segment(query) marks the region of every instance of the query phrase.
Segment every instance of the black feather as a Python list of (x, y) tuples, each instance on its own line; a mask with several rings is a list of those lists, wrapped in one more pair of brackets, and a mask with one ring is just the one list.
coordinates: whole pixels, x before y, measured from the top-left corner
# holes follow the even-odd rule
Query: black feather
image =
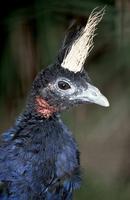
[[(13, 126), (4, 133), (1, 138), (0, 149), (0, 179), (1, 183), (0, 192), (0, 200), (67, 200), (71, 200), (73, 195), (73, 191), (80, 186), (81, 179), (80, 178), (80, 170), (79, 151), (76, 142), (71, 133), (61, 120), (59, 113), (63, 110), (82, 103), (83, 101), (75, 99), (70, 101), (70, 96), (58, 89), (56, 84), (58, 79), (61, 78), (69, 80), (73, 86), (76, 88), (73, 94), (76, 98), (77, 92), (80, 92), (81, 88), (87, 88), (87, 84), (90, 80), (86, 72), (79, 73), (74, 73), (61, 67), (59, 62), (56, 62), (40, 72), (35, 79), (28, 97), (26, 106), (23, 112), (16, 120)], [(36, 102), (37, 97), (40, 98), (50, 106), (56, 108), (56, 111), (48, 117), (40, 114), (38, 110), (38, 106)], [(72, 40), (74, 40), (77, 36), (74, 31), (70, 31), (63, 45), (62, 55), (70, 45)], [(81, 32), (81, 27), (79, 27), (79, 32)], [(49, 108), (45, 107), (45, 111)], [(62, 60), (63, 56), (59, 59)]]

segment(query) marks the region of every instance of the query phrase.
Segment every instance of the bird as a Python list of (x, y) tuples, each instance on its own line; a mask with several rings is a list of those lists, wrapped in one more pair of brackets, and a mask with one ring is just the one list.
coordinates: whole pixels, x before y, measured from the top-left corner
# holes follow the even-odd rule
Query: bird
[[(46, 68), (41, 70), (33, 81), (23, 112), (18, 116), (11, 128), (3, 133), (0, 139), (0, 200), (72, 200), (73, 196), (74, 190), (80, 187), (81, 183), (80, 166), (80, 154), (78, 146), (72, 133), (62, 120), (60, 114), (62, 111), (81, 104), (94, 103), (103, 106), (108, 107), (109, 103), (106, 97), (102, 94), (98, 88), (93, 85), (87, 73), (84, 68), (85, 61), (93, 47), (93, 40), (97, 24), (101, 21), (104, 13), (104, 9), (100, 10), (101, 11), (93, 10), (91, 13), (85, 26), (75, 25), (70, 26), (63, 42), (62, 46), (54, 63), (50, 65)], [(74, 26), (77, 27), (73, 30), (72, 30)]]

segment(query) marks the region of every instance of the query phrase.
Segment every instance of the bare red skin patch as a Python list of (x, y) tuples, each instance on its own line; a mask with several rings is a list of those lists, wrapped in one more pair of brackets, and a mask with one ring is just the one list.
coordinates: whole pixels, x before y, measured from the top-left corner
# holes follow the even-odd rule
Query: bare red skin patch
[(53, 113), (57, 111), (54, 107), (49, 105), (47, 102), (48, 101), (45, 101), (42, 97), (38, 96), (36, 98), (36, 109), (38, 113), (42, 116), (46, 118), (50, 118), (48, 117), (52, 116)]

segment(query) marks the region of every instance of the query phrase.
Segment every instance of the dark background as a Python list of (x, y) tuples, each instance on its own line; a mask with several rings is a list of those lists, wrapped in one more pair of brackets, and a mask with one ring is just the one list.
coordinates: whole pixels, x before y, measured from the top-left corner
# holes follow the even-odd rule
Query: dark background
[(16, 117), (21, 111), (25, 103), (27, 93), (35, 76), (38, 71), (54, 61), (60, 46), (66, 30), (72, 19), (76, 18), (81, 21), (86, 20), (93, 9), (98, 6), (102, 8), (106, 5), (106, 12), (102, 21), (98, 26), (97, 35), (95, 39), (95, 47), (86, 63), (86, 68), (95, 85), (100, 88), (103, 93), (108, 97), (111, 106), (107, 108), (100, 107), (96, 105), (87, 105), (81, 106), (63, 114), (64, 119), (76, 137), (81, 153), (81, 160), (83, 183), (81, 189), (75, 193), (75, 200), (83, 199), (84, 200), (130, 200), (130, 105), (130, 14), (130, 0), (51, 0), (13, 0), (9, 1), (5, 0), (0, 4), (0, 132), (10, 127)]

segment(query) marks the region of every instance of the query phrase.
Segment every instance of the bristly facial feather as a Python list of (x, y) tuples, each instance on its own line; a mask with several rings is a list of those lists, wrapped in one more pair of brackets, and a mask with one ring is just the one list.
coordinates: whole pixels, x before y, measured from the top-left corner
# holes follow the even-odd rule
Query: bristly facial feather
[(97, 12), (97, 8), (93, 10), (88, 19), (88, 21), (86, 25), (83, 29), (81, 29), (80, 33), (78, 33), (79, 36), (74, 41), (66, 52), (63, 60), (61, 64), (62, 67), (74, 72), (74, 73), (82, 71), (85, 61), (93, 47), (94, 46), (93, 41), (95, 34), (96, 27), (101, 20), (104, 14), (105, 10), (104, 7), (102, 10), (98, 11)]

